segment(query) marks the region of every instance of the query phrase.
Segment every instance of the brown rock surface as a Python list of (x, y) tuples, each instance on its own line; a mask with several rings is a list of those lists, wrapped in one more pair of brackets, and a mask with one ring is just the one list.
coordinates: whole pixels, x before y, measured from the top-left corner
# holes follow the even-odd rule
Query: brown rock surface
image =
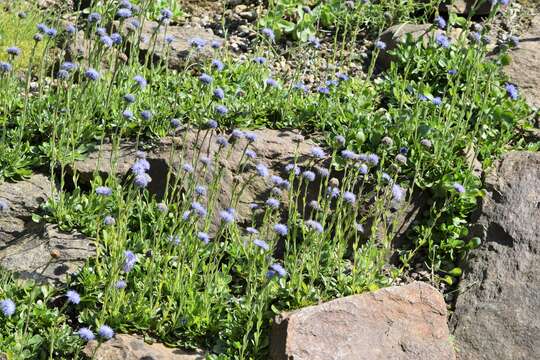
[(205, 359), (204, 353), (200, 351), (190, 353), (177, 349), (169, 348), (159, 343), (149, 344), (145, 343), (142, 339), (134, 335), (118, 334), (113, 339), (101, 344), (96, 351), (97, 344), (96, 340), (88, 343), (84, 350), (85, 354), (95, 360), (201, 360)]
[(447, 312), (445, 303), (442, 296), (437, 290), (425, 283), (415, 282), (408, 285), (388, 288), (369, 293), (342, 298), (282, 315), (278, 317), (272, 329), (271, 340), (271, 359), (276, 360), (286, 359), (291, 360), (346, 360), (408, 359), (412, 360), (455, 359), (446, 321)]

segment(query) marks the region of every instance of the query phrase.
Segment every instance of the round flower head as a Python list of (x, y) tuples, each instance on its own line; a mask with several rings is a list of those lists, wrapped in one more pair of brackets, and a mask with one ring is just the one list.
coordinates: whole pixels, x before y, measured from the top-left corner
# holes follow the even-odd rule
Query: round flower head
[(432, 146), (432, 142), (428, 139), (422, 139), (420, 142), (421, 145), (428, 149), (430, 149)]
[(456, 182), (453, 185), (454, 190), (455, 190), (459, 193), (461, 193), (459, 194), (465, 193), (465, 189), (464, 186)]
[(272, 78), (268, 78), (265, 80), (265, 84), (271, 87), (278, 87), (278, 84), (276, 80)]
[(172, 44), (170, 43), (174, 42), (175, 38), (173, 35), (167, 34), (169, 35), (166, 35), (164, 39), (167, 44)]
[(37, 30), (41, 33), (45, 33), (48, 28), (45, 24), (41, 23), (40, 23), (36, 25)]
[(191, 215), (191, 211), (189, 210), (185, 210), (187, 211), (184, 211), (182, 215), (182, 219), (185, 221), (187, 221)]
[(212, 83), (213, 79), (211, 76), (205, 73), (204, 73), (199, 76), (199, 80), (204, 84), (208, 85), (208, 84)]
[(274, 42), (275, 40), (275, 34), (273, 30), (269, 28), (263, 28), (261, 31), (264, 36), (268, 38), (271, 42)]
[(309, 220), (305, 222), (305, 225), (310, 229), (319, 233), (322, 233), (323, 231), (323, 226), (318, 222), (314, 220)]
[(192, 210), (200, 217), (205, 217), (207, 213), (207, 211), (200, 203), (195, 201), (191, 205)]
[(6, 51), (7, 51), (8, 55), (15, 56), (19, 56), (21, 52), (21, 50), (19, 48), (15, 47), (8, 47)]
[(221, 41), (215, 40), (214, 39), (211, 43), (211, 47), (214, 49), (219, 49), (222, 45)]
[(27, 13), (25, 12), (20, 12), (16, 15), (21, 19), (25, 19), (27, 17)]
[(115, 218), (109, 215), (105, 217), (103, 222), (104, 222), (105, 225), (110, 226), (114, 225), (116, 222)]
[(505, 86), (506, 92), (509, 97), (513, 100), (517, 100), (519, 98), (519, 94), (518, 90), (515, 85), (508, 83), (506, 83)]
[(256, 164), (256, 170), (259, 175), (259, 176), (263, 177), (267, 177), (269, 176), (269, 172), (267, 167), (266, 166), (262, 164), (258, 164), (257, 166)]
[(114, 335), (114, 331), (110, 327), (106, 325), (102, 325), (98, 330), (98, 335), (103, 338), (109, 340), (107, 339), (111, 339)]
[(321, 209), (320, 204), (315, 200), (313, 200), (309, 202), (308, 206), (314, 210), (319, 210)]
[(396, 155), (395, 160), (400, 163), (404, 165), (406, 165), (407, 161), (407, 157), (404, 155), (400, 153), (401, 154)]
[(95, 339), (95, 335), (94, 334), (89, 328), (83, 327), (78, 330), (77, 333), (84, 341), (90, 341)]
[(422, 101), (426, 101), (430, 99), (425, 95), (423, 94), (418, 94), (418, 99)]
[(89, 14), (88, 18), (88, 22), (93, 23), (99, 23), (101, 20), (101, 15), (98, 13), (94, 12), (94, 13)]
[(151, 181), (152, 180), (150, 176), (148, 174), (144, 173), (140, 173), (135, 176), (134, 183), (136, 186), (142, 189), (146, 188)]
[(33, 39), (34, 41), (39, 42), (43, 40), (43, 36), (39, 33), (35, 33), (37, 34), (34, 34)]
[(308, 43), (316, 49), (319, 49), (321, 45), (320, 42), (320, 41), (317, 37), (313, 36), (310, 36), (308, 39)]
[(327, 87), (318, 87), (317, 89), (318, 93), (323, 94), (321, 95), (326, 95), (330, 94), (330, 89)]
[(206, 41), (200, 38), (194, 38), (190, 40), (190, 44), (192, 48), (193, 47), (197, 49), (202, 49), (206, 45)]
[(225, 115), (228, 111), (227, 107), (226, 107), (222, 105), (217, 105), (215, 109), (217, 113), (221, 115)]
[(300, 82), (296, 83), (293, 87), (294, 89), (303, 91), (304, 92), (308, 92), (308, 89), (306, 85), (303, 82)]
[(375, 154), (368, 154), (367, 161), (374, 166), (376, 166), (379, 162), (379, 157)]
[(285, 166), (285, 171), (288, 172), (294, 172), (295, 175), (299, 175), (301, 172), (301, 168), (298, 166), (292, 163)]
[(316, 158), (321, 159), (323, 159), (326, 155), (326, 153), (319, 147), (313, 147), (311, 150), (311, 155)]
[(393, 184), (392, 187), (392, 195), (394, 200), (398, 202), (400, 202), (403, 198), (405, 194), (404, 193), (404, 189), (400, 186), (397, 184)]
[(309, 182), (313, 182), (315, 180), (316, 176), (314, 172), (307, 170), (302, 173), (302, 177), (306, 179)]
[(113, 42), (114, 43), (112, 38), (106, 35), (102, 35), (100, 38), (100, 42), (106, 47), (109, 48), (113, 46)]
[(257, 135), (254, 133), (250, 132), (246, 132), (244, 135), (247, 141), (251, 143), (255, 142), (257, 138)]
[(182, 168), (184, 172), (188, 173), (192, 173), (194, 169), (192, 165), (188, 163), (186, 163), (182, 165)]
[(455, 75), (457, 74), (457, 70), (453, 69), (449, 69), (447, 73), (450, 75)]
[(271, 208), (276, 209), (278, 209), (280, 206), (280, 201), (274, 198), (268, 198), (270, 199), (266, 200), (266, 205)]
[(104, 36), (107, 35), (107, 29), (104, 27), (98, 27), (96, 30), (96, 34), (100, 36)]
[(131, 271), (135, 265), (137, 261), (137, 256), (132, 252), (128, 250), (124, 251), (124, 264), (123, 269), (125, 273), (127, 273)]
[(125, 19), (126, 18), (128, 18), (132, 16), (132, 11), (128, 8), (122, 8), (120, 9), (119, 9), (116, 15), (117, 15), (117, 17)]
[(375, 42), (375, 47), (380, 50), (385, 50), (387, 46), (385, 42), (379, 40)]
[(158, 211), (162, 213), (166, 213), (168, 210), (168, 208), (166, 204), (162, 202), (161, 202), (156, 205)]
[(278, 235), (282, 236), (286, 236), (288, 233), (288, 229), (286, 225), (282, 224), (275, 224), (274, 226), (274, 230)]
[(207, 188), (201, 185), (197, 185), (195, 188), (195, 193), (199, 196), (205, 196), (207, 192)]
[(439, 97), (435, 97), (432, 99), (432, 103), (437, 106), (438, 106), (442, 104), (442, 99)]
[(226, 210), (223, 210), (219, 212), (219, 214), (222, 222), (224, 222), (225, 224), (229, 224), (233, 222), (234, 222), (234, 214)]
[(345, 201), (346, 202), (352, 205), (356, 202), (356, 196), (354, 193), (347, 191), (343, 193), (343, 198)]
[(112, 195), (112, 189), (111, 189), (108, 187), (102, 186), (98, 186), (95, 191), (97, 195), (104, 196), (108, 196)]
[(112, 40), (114, 45), (119, 45), (121, 44), (123, 40), (121, 35), (118, 33), (114, 33), (110, 36)]
[(136, 97), (132, 94), (128, 94), (130, 93), (123, 95), (124, 102), (125, 101), (130, 104), (135, 102), (136, 101)]
[(10, 299), (5, 299), (0, 301), (0, 310), (6, 318), (11, 316), (15, 313), (16, 307), (15, 303)]
[(392, 179), (390, 175), (388, 174), (389, 173), (383, 172), (381, 176), (384, 182), (389, 183), (393, 180)]
[(75, 304), (79, 304), (81, 299), (80, 300), (80, 296), (76, 291), (72, 290), (68, 290), (66, 293), (67, 301), (70, 303)]
[(244, 137), (244, 133), (241, 130), (237, 129), (233, 129), (233, 131), (231, 133), (231, 139), (233, 140), (242, 139)]
[(274, 264), (270, 266), (271, 269), (277, 273), (280, 277), (284, 277), (287, 275), (287, 271), (285, 270), (283, 266), (278, 263), (274, 263)]
[(345, 81), (349, 80), (349, 76), (347, 74), (341, 73), (337, 73), (336, 76), (340, 81)]
[(142, 110), (140, 114), (143, 119), (145, 120), (149, 120), (151, 119), (153, 115), (151, 111), (149, 110)]
[(163, 19), (171, 19), (173, 16), (172, 10), (165, 8), (160, 11), (161, 17)]
[(442, 47), (445, 48), (449, 48), (451, 44), (449, 39), (444, 35), (442, 34), (438, 34), (435, 39), (437, 44)]
[(222, 147), (225, 147), (229, 145), (229, 143), (227, 139), (222, 136), (220, 136), (216, 139), (216, 143)]
[(48, 37), (53, 38), (57, 35), (57, 30), (54, 28), (48, 28), (45, 33)]
[(65, 80), (69, 78), (69, 72), (68, 72), (65, 70), (59, 70), (57, 73), (57, 78), (63, 80)]
[(408, 147), (404, 146), (400, 148), (399, 151), (401, 154), (406, 155), (407, 155), (409, 150)]
[(358, 158), (358, 155), (352, 151), (348, 150), (342, 150), (341, 152), (341, 156), (346, 159), (349, 160), (354, 160)]
[(254, 239), (253, 242), (254, 245), (266, 251), (268, 251), (270, 248), (268, 244), (264, 241), (259, 239)]
[(341, 146), (344, 146), (346, 142), (346, 140), (344, 136), (338, 135), (333, 139)]
[(88, 68), (85, 72), (85, 77), (90, 80), (95, 81), (99, 80), (101, 76), (99, 72), (97, 70), (90, 68)]
[(129, 120), (133, 118), (134, 116), (133, 112), (129, 110), (128, 111), (127, 109), (123, 111), (122, 115), (124, 118)]
[(142, 90), (143, 89), (147, 86), (147, 80), (141, 75), (136, 75), (133, 79), (139, 86)]
[(210, 65), (218, 71), (222, 71), (223, 70), (225, 65), (221, 61), (217, 59), (213, 59)]
[(330, 198), (337, 198), (339, 196), (340, 192), (339, 188), (335, 187), (328, 187), (327, 192), (328, 196), (330, 196)]
[(266, 63), (266, 58), (258, 56), (254, 58), (254, 62), (261, 65), (265, 63)]
[(216, 88), (213, 92), (214, 97), (219, 100), (220, 100), (224, 99), (225, 95), (224, 90), (220, 88)]
[(335, 86), (339, 85), (339, 82), (336, 80), (327, 80), (326, 83), (327, 86)]
[(447, 24), (446, 23), (445, 19), (440, 16), (436, 16), (434, 20), (435, 23), (439, 29), (445, 29)]
[(118, 289), (124, 289), (128, 286), (127, 285), (126, 281), (122, 280), (118, 280), (115, 285), (115, 288)]
[(245, 152), (245, 154), (248, 158), (253, 159), (254, 159), (257, 157), (256, 152), (251, 149), (247, 149)]
[(197, 236), (199, 240), (203, 241), (204, 244), (208, 244), (209, 242), (209, 235), (207, 233), (203, 232), (198, 232)]

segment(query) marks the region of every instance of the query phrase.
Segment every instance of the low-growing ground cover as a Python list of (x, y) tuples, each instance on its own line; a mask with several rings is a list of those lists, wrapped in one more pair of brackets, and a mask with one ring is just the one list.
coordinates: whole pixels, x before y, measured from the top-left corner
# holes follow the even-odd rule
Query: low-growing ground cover
[[(270, 3), (250, 52), (241, 57), (229, 52), (225, 42), (208, 42), (192, 37), (183, 68), (170, 69), (167, 55), (175, 36), (167, 30), (183, 17), (182, 8), (171, 3), (162, 8), (152, 1), (97, 1), (63, 21), (18, 2), (3, 10), (0, 21), (8, 31), (0, 39), (3, 52), (0, 65), (1, 181), (17, 181), (38, 170), (49, 174), (55, 185), (52, 196), (33, 219), (58, 224), (64, 230), (77, 229), (95, 240), (98, 254), (60, 288), (34, 284), (2, 271), (0, 294), (4, 322), (0, 328), (0, 349), (11, 358), (79, 358), (85, 341), (109, 339), (114, 332), (136, 332), (175, 347), (207, 349), (210, 358), (266, 358), (268, 351), (268, 328), (275, 313), (390, 285), (419, 267), (429, 271), (429, 281), (450, 287), (460, 276), (459, 260), (478, 243), (468, 237), (467, 220), (482, 192), (482, 181), (473, 171), (471, 157), (487, 167), (503, 151), (512, 147), (537, 148), (537, 144), (525, 144), (518, 131), (531, 126), (530, 109), (500, 71), (508, 60), (503, 50), (516, 44), (513, 38), (502, 45), (502, 54), (488, 59), (488, 29), (501, 4), (496, 4), (484, 27), (474, 25), (469, 17), (434, 18), (437, 4), (409, 2), (357, 3), (353, 11), (348, 2), (303, 3), (296, 1)], [(345, 58), (319, 72), (311, 83), (305, 82), (305, 67), (300, 65), (287, 77), (270, 69), (284, 51), (307, 65), (321, 61), (319, 32), (334, 35), (331, 45), (335, 53), (354, 45), (361, 32), (375, 42), (362, 74), (347, 74)], [(304, 156), (295, 151), (280, 173), (271, 173), (254, 151), (258, 140), (250, 130), (258, 128), (297, 129), (320, 144)], [(105, 142), (116, 148), (129, 139), (140, 149), (127, 176), (95, 174), (89, 186), (79, 181), (74, 163)], [(390, 68), (379, 73), (376, 68), (377, 57), (388, 45), (373, 38), (389, 25), (411, 19), (435, 22), (424, 42), (408, 38), (394, 50)], [(150, 167), (146, 154), (159, 139), (174, 136), (169, 155), (180, 165), (167, 172), (161, 197), (148, 191)], [(224, 166), (235, 150), (241, 154), (235, 175), (247, 174), (247, 181), (232, 182), (233, 195), (228, 204), (219, 202)], [(248, 221), (235, 212), (246, 186), (257, 177), (267, 181)], [(419, 194), (423, 194), (422, 212), (412, 228), (395, 243), (400, 217)], [(181, 146), (192, 128), (198, 138), (218, 144), (194, 149), (190, 158)], [(140, 35), (145, 22), (155, 21), (155, 30), (148, 38)], [(82, 39), (84, 53), (74, 57), (69, 45)], [(139, 42), (146, 42), (152, 51), (139, 51)], [(0, 211), (9, 212), (9, 204), (0, 200)], [(282, 43), (285, 38), (296, 40), (287, 48)]]

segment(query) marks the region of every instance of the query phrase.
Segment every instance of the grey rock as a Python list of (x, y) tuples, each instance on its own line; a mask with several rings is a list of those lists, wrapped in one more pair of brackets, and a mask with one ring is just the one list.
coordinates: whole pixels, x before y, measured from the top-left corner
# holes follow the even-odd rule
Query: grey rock
[(388, 288), (369, 293), (347, 297), (280, 315), (273, 325), (271, 334), (270, 357), (274, 360), (349, 360), (408, 359), (412, 360), (455, 359), (454, 351), (449, 340), (446, 305), (441, 294), (427, 283), (415, 282), (408, 285)]
[(87, 238), (77, 233), (65, 233), (58, 231), (55, 226), (41, 223), (35, 223), (32, 219), (32, 214), (36, 212), (41, 204), (46, 201), (51, 194), (51, 183), (46, 176), (39, 174), (34, 174), (29, 179), (13, 183), (6, 183), (0, 184), (0, 199), (8, 204), (8, 210), (0, 213), (0, 266), (8, 270), (16, 272), (23, 278), (29, 278), (42, 282), (63, 282), (67, 273), (76, 271), (88, 257), (93, 256), (95, 252), (93, 243)]
[(520, 152), (510, 152), (495, 164), (493, 171), (486, 177), (486, 188), (490, 194), (483, 199), (472, 233), (482, 238), (482, 246), (472, 251), (464, 267), (464, 274), (459, 286), (460, 293), (457, 299), (455, 312), (452, 317), (451, 324), (459, 352), (458, 359), (491, 360), (500, 360), (536, 359), (540, 358), (540, 275), (540, 153)]
[(491, 9), (491, 4), (490, 0), (454, 0), (449, 4), (444, 4), (441, 6), (443, 11), (456, 13), (462, 15), (467, 16), (471, 14), (476, 15), (482, 16), (490, 14)]
[(511, 63), (507, 66), (503, 68), (504, 73), (509, 77), (510, 81), (518, 86), (520, 93), (531, 106), (536, 108), (540, 108), (540, 15), (536, 15), (532, 20), (532, 24), (528, 32), (521, 36), (518, 47), (510, 51)]
[(117, 334), (114, 338), (105, 342), (100, 345), (95, 341), (90, 341), (84, 349), (84, 353), (89, 357), (96, 360), (204, 360), (205, 356), (204, 352), (200, 350), (188, 352), (178, 349), (169, 348), (160, 343), (146, 344), (140, 337), (133, 335), (121, 334)]
[[(165, 26), (153, 21), (146, 21), (142, 24), (141, 35), (141, 39), (146, 40), (138, 42), (140, 50), (141, 61), (144, 61), (149, 51), (152, 52), (154, 61), (161, 61), (165, 62), (169, 68), (180, 70), (183, 66), (188, 58), (191, 60), (212, 56), (212, 50), (209, 44), (213, 41), (223, 41), (223, 39), (213, 34), (212, 30), (196, 26)], [(195, 49), (191, 44), (192, 39), (200, 39), (208, 43), (201, 49)], [(130, 33), (130, 20), (128, 19), (122, 24), (122, 32), (126, 35)], [(167, 43), (166, 38), (172, 36), (172, 42)], [(131, 35), (128, 39), (132, 39)]]

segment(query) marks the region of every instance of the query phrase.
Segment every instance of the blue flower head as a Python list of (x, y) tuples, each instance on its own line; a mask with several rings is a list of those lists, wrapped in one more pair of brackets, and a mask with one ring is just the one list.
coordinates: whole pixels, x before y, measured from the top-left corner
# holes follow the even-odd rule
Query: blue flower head
[(95, 339), (95, 336), (93, 332), (89, 329), (85, 327), (78, 329), (77, 334), (85, 341), (90, 341)]
[(275, 40), (275, 34), (273, 30), (269, 28), (263, 28), (261, 31), (264, 36), (268, 38), (271, 42), (274, 42)]
[(11, 316), (15, 313), (16, 307), (15, 303), (10, 299), (5, 299), (0, 301), (0, 310), (6, 318)]
[(279, 224), (277, 224), (274, 225), (274, 230), (278, 235), (282, 236), (286, 236), (288, 233), (288, 229), (286, 225), (277, 223)]
[(102, 325), (98, 330), (98, 335), (103, 338), (109, 340), (107, 339), (111, 339), (114, 335), (114, 331), (110, 327), (106, 325)]
[(96, 81), (100, 79), (101, 76), (99, 72), (96, 70), (92, 68), (88, 68), (85, 72), (85, 77), (90, 80), (92, 81)]
[(505, 86), (506, 91), (509, 97), (513, 100), (517, 100), (519, 97), (519, 93), (517, 88), (515, 85), (508, 83), (506, 83)]
[(81, 299), (79, 294), (76, 291), (72, 290), (68, 290), (66, 293), (67, 301), (73, 304), (79, 304)]

